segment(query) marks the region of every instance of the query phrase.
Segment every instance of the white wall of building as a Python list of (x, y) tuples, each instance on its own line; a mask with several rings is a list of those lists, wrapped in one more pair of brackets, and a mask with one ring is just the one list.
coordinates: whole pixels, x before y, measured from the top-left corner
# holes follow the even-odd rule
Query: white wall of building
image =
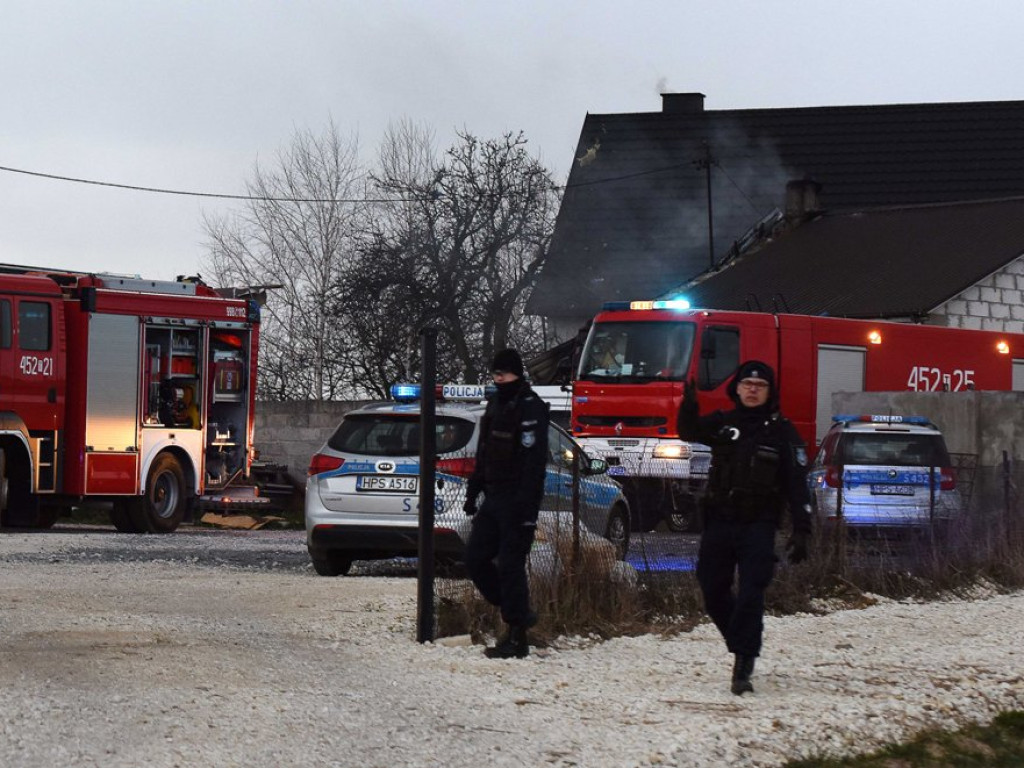
[(1024, 332), (1024, 257), (1020, 257), (1002, 269), (970, 287), (938, 309), (930, 318), (931, 323), (961, 328), (1012, 332), (1019, 333)]

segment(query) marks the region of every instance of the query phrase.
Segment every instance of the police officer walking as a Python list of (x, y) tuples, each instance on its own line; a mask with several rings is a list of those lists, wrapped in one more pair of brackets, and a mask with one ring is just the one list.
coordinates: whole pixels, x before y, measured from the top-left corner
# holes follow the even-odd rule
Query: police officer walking
[[(477, 448), (475, 469), (468, 482), (464, 511), (474, 517), (465, 555), (466, 568), (475, 586), (490, 604), (499, 607), (508, 632), (496, 645), (484, 652), (491, 658), (523, 658), (529, 654), (528, 628), (536, 622), (536, 615), (530, 608), (526, 561), (534, 539), (540, 505), (543, 497), (548, 443), (548, 405), (535, 394), (525, 380), (522, 359), (514, 349), (504, 349), (496, 354), (490, 369), (498, 392), (490, 396), (481, 424)], [(481, 491), (485, 496), (478, 511), (477, 502)]]
[(786, 548), (791, 564), (807, 558), (807, 541), (811, 528), (809, 494), (806, 484), (806, 456), (804, 445), (792, 424), (778, 411), (778, 394), (773, 369), (759, 360), (744, 361), (726, 389), (736, 408), (700, 416), (693, 381), (687, 383), (678, 417), (678, 432), (683, 439), (704, 443), (713, 449), (707, 494), (704, 500), (704, 529), (699, 547), (697, 575), (707, 611), (735, 657), (730, 691), (737, 695), (754, 691), (750, 678), (762, 644), (765, 592), (773, 577), (775, 563), (774, 542), (784, 506), (789, 508), (793, 531)]

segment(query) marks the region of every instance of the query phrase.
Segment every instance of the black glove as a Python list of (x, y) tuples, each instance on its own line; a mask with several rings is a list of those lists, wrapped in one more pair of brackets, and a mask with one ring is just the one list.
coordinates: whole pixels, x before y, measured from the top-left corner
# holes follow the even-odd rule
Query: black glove
[(467, 516), (474, 516), (478, 510), (477, 505), (477, 500), (476, 496), (467, 495), (466, 499), (463, 505), (463, 510)]
[(808, 556), (807, 539), (807, 534), (802, 532), (794, 532), (790, 537), (786, 545), (786, 551), (788, 560), (790, 564), (798, 564), (806, 560)]
[(691, 378), (684, 383), (684, 388), (683, 392), (684, 396), (684, 401), (689, 402), (697, 402), (697, 392), (694, 380)]

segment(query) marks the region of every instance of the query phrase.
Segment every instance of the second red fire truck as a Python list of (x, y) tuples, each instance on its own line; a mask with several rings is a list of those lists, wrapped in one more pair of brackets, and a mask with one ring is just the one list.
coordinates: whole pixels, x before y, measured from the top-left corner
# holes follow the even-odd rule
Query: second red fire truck
[(1024, 334), (801, 315), (688, 309), (683, 303), (643, 301), (610, 303), (596, 316), (583, 349), (573, 385), (572, 432), (591, 454), (608, 460), (610, 473), (622, 482), (634, 512), (634, 526), (648, 531), (666, 517), (671, 528), (685, 528), (694, 520), (694, 503), (706, 480), (710, 457), (706, 447), (683, 442), (676, 433), (676, 419), (685, 380), (695, 379), (702, 412), (732, 408), (724, 386), (742, 360), (754, 358), (770, 364), (777, 371), (782, 410), (804, 437), (811, 457), (831, 421), (831, 394), (842, 391), (901, 391), (1024, 390)]
[(199, 280), (155, 281), (117, 276), (0, 265), (0, 519), (5, 525), (49, 527), (61, 510), (93, 501), (106, 502), (115, 526), (123, 532), (172, 532), (203, 497), (256, 496), (248, 481), (253, 454), (253, 430), (259, 320), (259, 305), (246, 298), (225, 298)]

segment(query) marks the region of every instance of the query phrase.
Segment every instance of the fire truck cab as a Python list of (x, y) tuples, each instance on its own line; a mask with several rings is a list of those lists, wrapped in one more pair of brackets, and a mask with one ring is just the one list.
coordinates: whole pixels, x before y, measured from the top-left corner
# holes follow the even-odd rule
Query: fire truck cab
[[(105, 502), (118, 531), (172, 532), (205, 495), (222, 493), (248, 478), (253, 454), (253, 425), (259, 318), (258, 305), (244, 298), (226, 298), (198, 280), (155, 281), (113, 275), (55, 271), (0, 264), (0, 521), (5, 526), (50, 527), (61, 510), (92, 502)], [(242, 494), (256, 496), (249, 486)]]

